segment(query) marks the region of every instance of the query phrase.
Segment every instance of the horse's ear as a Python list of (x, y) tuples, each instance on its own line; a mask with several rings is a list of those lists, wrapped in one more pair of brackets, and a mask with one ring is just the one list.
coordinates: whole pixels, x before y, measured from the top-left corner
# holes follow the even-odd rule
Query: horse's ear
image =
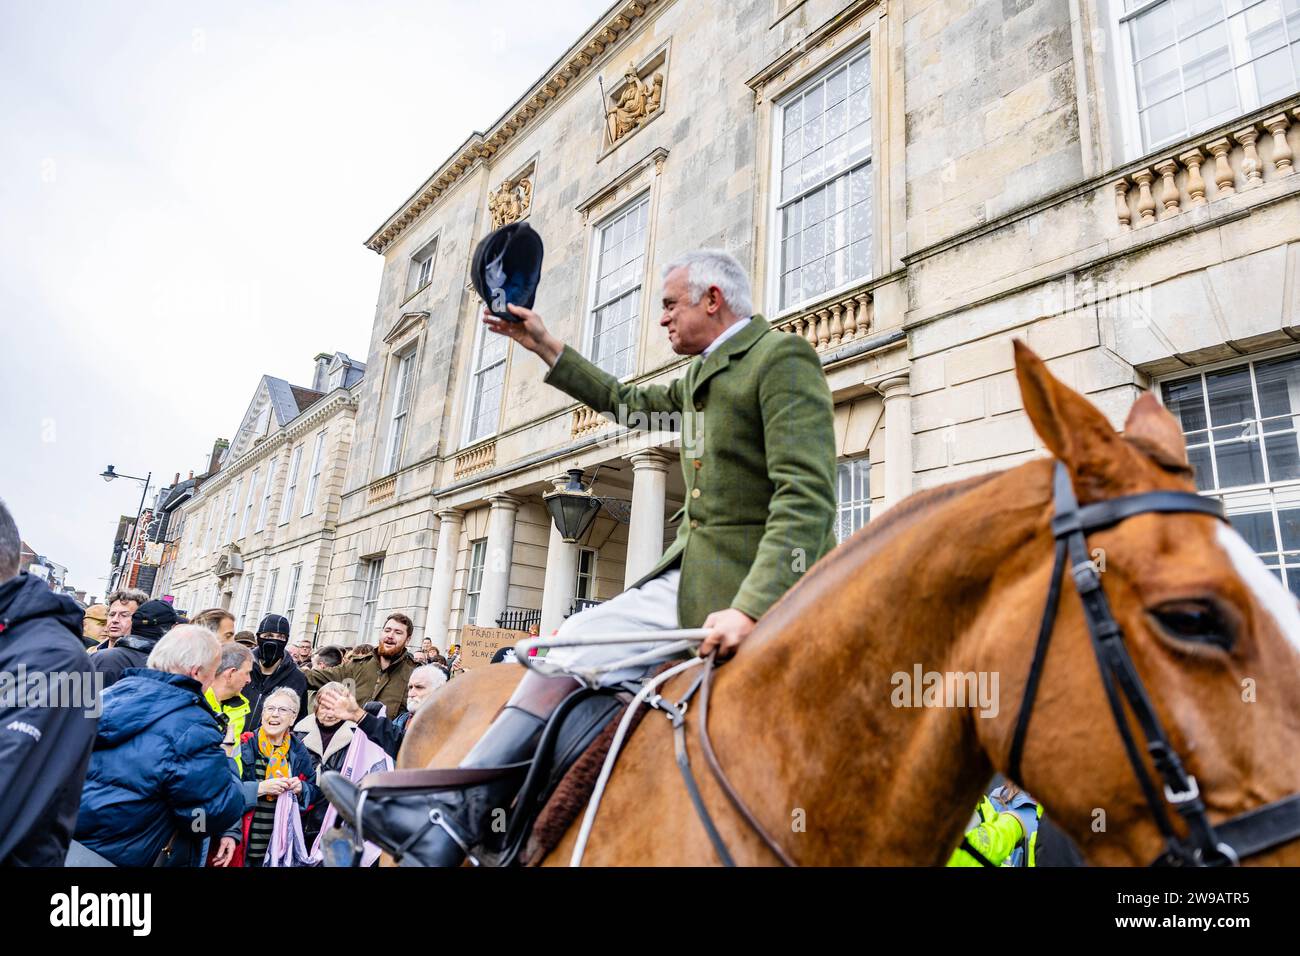
[(1092, 467), (1113, 458), (1113, 449), (1119, 441), (1118, 435), (1102, 413), (1080, 395), (1054, 377), (1040, 358), (1020, 340), (1014, 340), (1016, 373), (1026, 411), (1036, 431), (1053, 455), (1065, 463), (1076, 474), (1098, 470)]
[(1189, 466), (1185, 440), (1178, 422), (1159, 402), (1153, 393), (1147, 391), (1136, 402), (1130, 412), (1124, 427), (1125, 437), (1163, 468), (1175, 471), (1187, 471)]

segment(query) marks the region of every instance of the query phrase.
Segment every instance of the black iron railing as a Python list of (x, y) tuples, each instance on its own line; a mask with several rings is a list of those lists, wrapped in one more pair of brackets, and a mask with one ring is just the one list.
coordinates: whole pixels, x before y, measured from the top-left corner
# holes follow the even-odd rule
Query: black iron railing
[(515, 630), (527, 632), (532, 624), (540, 625), (541, 617), (541, 609), (507, 608), (500, 617), (495, 620), (498, 628)]

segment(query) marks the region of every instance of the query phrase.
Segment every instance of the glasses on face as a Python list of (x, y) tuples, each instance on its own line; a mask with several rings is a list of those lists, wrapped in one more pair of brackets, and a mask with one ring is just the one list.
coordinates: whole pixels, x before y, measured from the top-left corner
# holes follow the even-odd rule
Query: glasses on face
[(296, 712), (296, 709), (291, 707), (276, 705), (272, 705), (264, 707), (264, 713), (269, 714), (276, 714), (287, 715)]

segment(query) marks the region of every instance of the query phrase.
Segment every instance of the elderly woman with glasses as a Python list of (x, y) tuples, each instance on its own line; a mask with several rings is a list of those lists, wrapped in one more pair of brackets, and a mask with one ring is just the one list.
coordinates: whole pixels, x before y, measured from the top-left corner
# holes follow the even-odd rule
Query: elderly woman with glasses
[[(242, 775), (245, 791), (245, 812), (241, 833), (227, 833), (227, 836), (242, 837), (244, 866), (256, 867), (263, 865), (273, 832), (276, 804), (280, 794), (287, 791), (297, 795), (300, 810), (306, 813), (322, 798), (316, 785), (311, 752), (291, 732), (302, 702), (299, 694), (291, 688), (282, 687), (272, 690), (262, 704), (262, 722), (257, 730), (242, 735), (241, 753)], [(217, 865), (229, 865), (229, 858), (224, 862), (217, 861)]]

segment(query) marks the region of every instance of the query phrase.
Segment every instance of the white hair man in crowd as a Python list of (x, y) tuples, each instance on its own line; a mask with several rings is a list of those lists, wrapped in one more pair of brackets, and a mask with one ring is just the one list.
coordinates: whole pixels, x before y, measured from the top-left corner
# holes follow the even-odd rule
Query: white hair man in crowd
[(219, 834), (238, 820), (245, 804), (243, 789), (224, 741), (225, 733), (203, 696), (217, 674), (221, 656), (219, 640), (208, 629), (195, 625), (179, 625), (160, 638), (150, 652), (145, 668), (133, 670), (106, 691), (94, 749), (82, 794), (75, 838), (80, 844), (118, 866), (143, 867), (154, 865), (202, 866), (211, 834)]

